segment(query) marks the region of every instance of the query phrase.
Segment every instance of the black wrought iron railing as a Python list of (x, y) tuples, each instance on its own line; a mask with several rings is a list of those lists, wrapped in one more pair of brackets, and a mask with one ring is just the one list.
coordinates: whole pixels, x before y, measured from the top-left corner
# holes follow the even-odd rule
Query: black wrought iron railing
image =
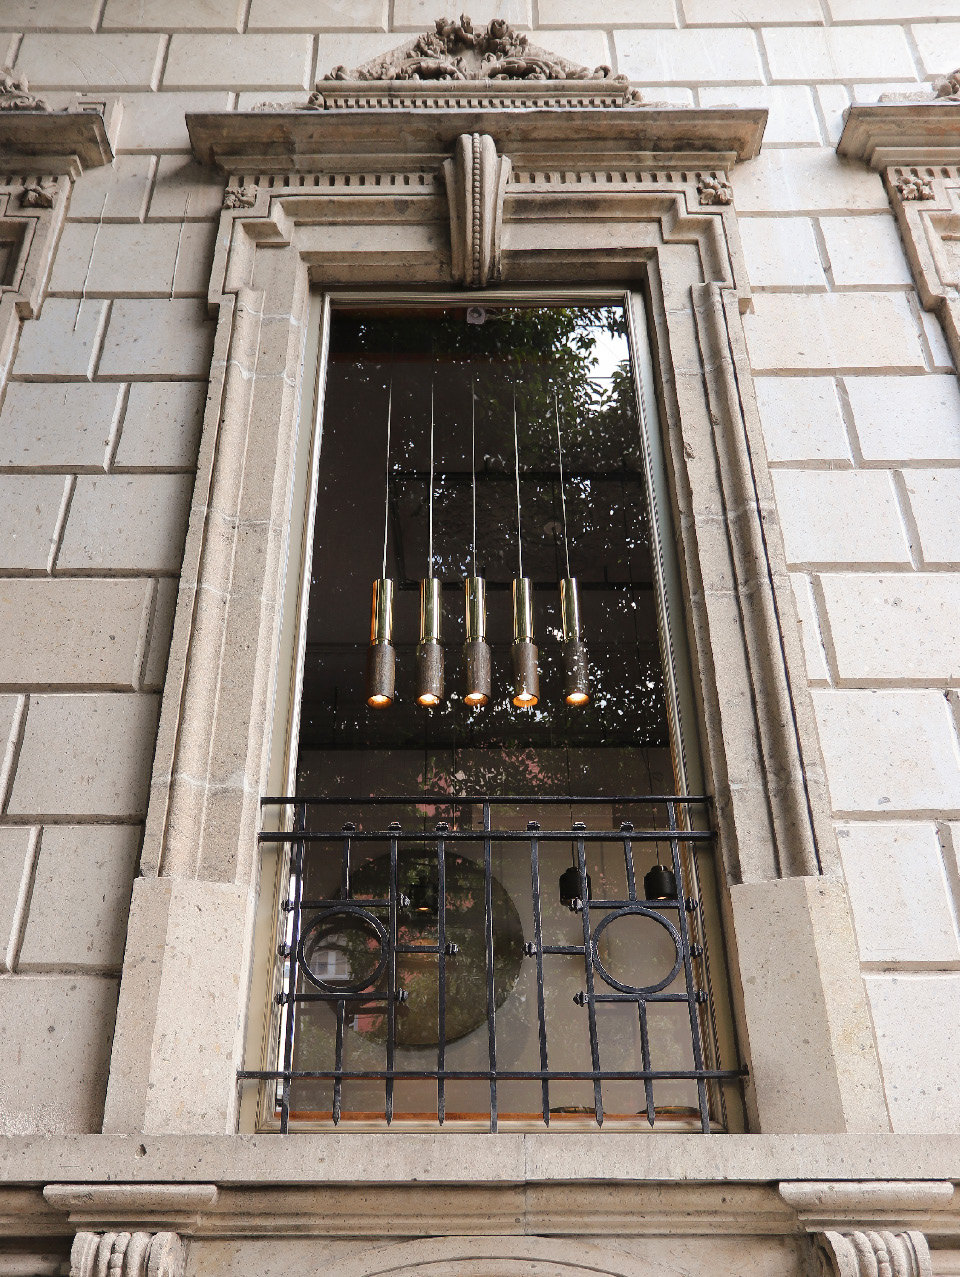
[(720, 1067), (696, 860), (713, 846), (707, 798), (682, 796), (546, 797), (416, 797), (265, 798), (261, 845), (287, 853), (280, 925), (277, 1067), (240, 1072), (240, 1079), (270, 1083), (273, 1114), (283, 1133), (302, 1122), (480, 1121), (495, 1132), (499, 1121), (604, 1123), (605, 1117), (707, 1131), (723, 1127), (723, 1088), (741, 1078), (742, 1070)]

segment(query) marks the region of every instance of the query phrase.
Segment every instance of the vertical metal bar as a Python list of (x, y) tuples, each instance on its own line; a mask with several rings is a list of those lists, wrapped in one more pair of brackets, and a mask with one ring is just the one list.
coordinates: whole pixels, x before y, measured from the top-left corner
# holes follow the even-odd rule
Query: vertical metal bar
[(490, 1129), (493, 1134), (497, 1131), (498, 1117), (498, 1102), (496, 1072), (497, 1068), (495, 1006), (493, 930), (492, 907), (492, 854), (490, 834), (491, 826), (490, 803), (486, 800), (483, 805), (485, 900), (484, 908), (485, 921), (489, 1066), (491, 1071), (490, 1086)]
[[(537, 1003), (539, 1038), (540, 1068), (545, 1074), (548, 1069), (548, 1057), (546, 1033), (544, 986), (543, 975), (542, 928), (538, 840), (534, 834), (540, 829), (536, 822), (530, 822), (527, 829), (534, 835), (530, 839), (531, 867), (531, 884), (534, 928), (534, 948), (537, 971)], [(545, 1076), (542, 1080), (542, 1109), (544, 1124), (549, 1126), (550, 1120), (549, 1097), (549, 1082)]]
[[(397, 878), (398, 832), (392, 824), (389, 849), (390, 861), (388, 952), (387, 971), (387, 1019), (386, 1062), (388, 1074), (392, 1074), (395, 1058), (396, 1002), (397, 990), (396, 971), (397, 920), (398, 899)], [(394, 1108), (394, 1079), (389, 1075), (385, 1081), (385, 1118), (388, 1124), (392, 1124)]]
[(340, 898), (347, 901), (350, 897), (350, 861), (351, 843), (350, 834), (354, 833), (356, 827), (352, 822), (344, 823), (343, 830), (344, 836), (341, 855), (341, 869)]
[(334, 1125), (339, 1125), (341, 1113), (342, 1082), (344, 1034), (345, 1004), (344, 999), (338, 999), (336, 1007), (336, 1030), (334, 1090), (332, 1114)]
[(623, 842), (628, 894), (629, 901), (636, 901), (636, 888), (634, 858), (632, 852), (632, 841), (628, 835), (633, 832), (633, 825), (625, 821), (621, 826), (621, 832), (625, 834)]
[(445, 1120), (445, 1080), (442, 1075), (445, 1068), (446, 1030), (446, 971), (445, 967), (446, 951), (446, 898), (445, 843), (442, 835), (437, 842), (438, 876), (438, 1071), (437, 1088), (438, 1122), (442, 1125)]
[[(303, 868), (304, 846), (302, 839), (294, 839), (293, 845), (291, 884), (292, 892), (288, 902), (292, 905), (292, 919), (287, 996), (287, 1012), (283, 1058), (284, 1076), (281, 1099), (281, 1133), (288, 1133), (289, 1121), (291, 1080), (289, 1075), (293, 1067), (293, 1055), (295, 1020), (295, 998), (298, 975), (298, 956), (301, 920), (301, 903), (303, 896)], [(305, 803), (296, 803), (294, 810), (294, 834), (304, 832), (306, 811)]]
[[(672, 865), (678, 886), (678, 929), (681, 939), (681, 948), (695, 1070), (700, 1072), (705, 1068), (700, 1037), (699, 1017), (690, 950), (686, 907), (688, 902), (679, 853), (679, 842), (675, 836), (670, 837)], [(703, 1133), (710, 1133), (710, 1122), (705, 1079), (701, 1076), (697, 1078), (698, 1100)], [(668, 800), (666, 804), (669, 831), (673, 836), (677, 831), (676, 804)]]
[[(582, 836), (577, 836), (577, 854), (580, 876), (585, 972), (591, 1050), (592, 1070), (599, 1074), (600, 1064), (595, 1000), (594, 991), (592, 938), (589, 914), (589, 893), (587, 889), (587, 870), (585, 852), (585, 842)], [(602, 1089), (599, 1077), (594, 1078), (594, 1099), (597, 1124), (602, 1127), (603, 1121)]]
[[(639, 997), (638, 1002), (639, 1023), (641, 1039), (641, 1049), (642, 1069), (647, 1072), (651, 1069), (646, 1005), (643, 999)], [(644, 1087), (647, 1119), (652, 1128), (655, 1121), (655, 1112), (652, 1079), (644, 1078)]]

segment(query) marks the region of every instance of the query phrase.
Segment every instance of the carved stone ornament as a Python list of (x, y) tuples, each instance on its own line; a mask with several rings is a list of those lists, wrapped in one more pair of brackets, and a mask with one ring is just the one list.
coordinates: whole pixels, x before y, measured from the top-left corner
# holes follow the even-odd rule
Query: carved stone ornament
[(482, 287), (499, 277), (501, 234), (504, 196), (511, 169), (511, 160), (498, 155), (493, 137), (474, 133), (461, 135), (456, 141), (453, 158), (444, 161), (443, 168), (450, 213), (452, 259), (452, 272), (458, 283), (473, 287)]
[(935, 196), (931, 180), (916, 174), (908, 174), (898, 177), (893, 183), (894, 187), (902, 200), (908, 201), (927, 200), (933, 200)]
[[(323, 77), (306, 103), (307, 109), (410, 105), (412, 96), (427, 83), (434, 91), (441, 85), (447, 92), (430, 106), (443, 105), (443, 99), (465, 86), (493, 88), (498, 102), (504, 100), (508, 86), (578, 85), (578, 104), (583, 105), (583, 89), (604, 86), (607, 91), (595, 105), (638, 105), (642, 100), (625, 76), (614, 76), (608, 65), (590, 69), (530, 43), (528, 37), (500, 18), (477, 28), (465, 14), (457, 21), (437, 18), (435, 27), (389, 53), (352, 70), (340, 65)], [(385, 94), (368, 92), (374, 86), (395, 90)]]
[(185, 1248), (177, 1233), (169, 1232), (78, 1232), (75, 1237), (71, 1252), (70, 1277), (183, 1277), (185, 1262)]
[(960, 68), (952, 72), (936, 87), (936, 99), (960, 103)]
[(829, 1277), (932, 1277), (932, 1272), (929, 1248), (924, 1234), (918, 1231), (891, 1232), (887, 1231), (859, 1231), (844, 1233), (828, 1231), (816, 1235), (824, 1272)]
[(705, 175), (699, 180), (697, 188), (701, 205), (729, 205), (733, 203), (734, 195), (732, 186), (724, 180), (710, 175)]
[(41, 179), (36, 183), (29, 183), (24, 185), (20, 198), (20, 204), (22, 208), (36, 208), (49, 209), (53, 208), (57, 192), (57, 182)]
[(222, 207), (228, 209), (250, 208), (255, 207), (258, 190), (257, 184), (227, 187), (224, 192)]
[(49, 105), (42, 99), (30, 93), (27, 80), (24, 76), (16, 77), (9, 67), (5, 67), (0, 70), (0, 110), (25, 111), (51, 111)]

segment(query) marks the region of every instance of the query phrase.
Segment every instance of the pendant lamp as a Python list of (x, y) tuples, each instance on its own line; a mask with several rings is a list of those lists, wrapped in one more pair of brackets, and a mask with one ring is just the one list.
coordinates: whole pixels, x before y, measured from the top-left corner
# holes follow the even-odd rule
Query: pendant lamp
[(515, 451), (515, 468), (518, 558), (518, 577), (514, 579), (512, 588), (513, 610), (513, 629), (512, 660), (514, 679), (513, 705), (523, 708), (534, 708), (539, 702), (538, 652), (534, 642), (533, 613), (533, 593), (532, 580), (523, 575), (522, 531), (519, 461), (519, 451), (516, 400), (514, 393), (513, 410), (513, 427)]
[(386, 708), (393, 704), (395, 692), (395, 650), (392, 643), (393, 619), (393, 581), (386, 576), (389, 515), (390, 445), (392, 414), (392, 381), (388, 391), (387, 419), (385, 499), (382, 576), (373, 583), (371, 613), (370, 644), (367, 655), (365, 684), (367, 705), (372, 708)]
[(477, 488), (476, 465), (476, 393), (474, 384), (472, 391), (472, 449), (471, 462), (472, 484), (472, 556), (473, 574), (465, 579), (465, 630), (466, 640), (464, 645), (465, 689), (463, 700), (468, 706), (476, 708), (487, 704), (490, 698), (492, 685), (492, 665), (490, 648), (486, 640), (486, 594), (484, 578), (477, 574), (477, 533), (476, 502)]
[(587, 651), (581, 637), (581, 622), (579, 592), (577, 580), (571, 575), (567, 517), (565, 501), (562, 438), (558, 396), (555, 392), (555, 407), (560, 475), (560, 489), (565, 557), (567, 574), (560, 584), (561, 613), (563, 641), (562, 647), (563, 689), (566, 704), (576, 707), (588, 704), (590, 697)]
[(434, 575), (433, 532), (433, 499), (435, 456), (435, 431), (434, 388), (431, 384), (430, 453), (428, 511), (428, 576), (421, 581), (420, 606), (420, 639), (416, 654), (416, 682), (418, 703), (425, 707), (435, 707), (444, 699), (444, 655), (441, 643), (442, 609), (441, 583)]

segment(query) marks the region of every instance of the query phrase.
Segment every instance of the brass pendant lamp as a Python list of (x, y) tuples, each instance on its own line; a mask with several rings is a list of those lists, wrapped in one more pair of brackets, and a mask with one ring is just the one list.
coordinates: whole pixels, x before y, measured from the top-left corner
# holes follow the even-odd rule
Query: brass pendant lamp
[(485, 579), (477, 574), (477, 521), (476, 508), (477, 488), (476, 465), (476, 388), (474, 383), (472, 390), (472, 444), (471, 461), (472, 483), (472, 558), (473, 575), (467, 577), (465, 583), (465, 629), (464, 660), (466, 688), (463, 699), (468, 706), (475, 708), (486, 705), (491, 697), (492, 679), (491, 651), (486, 639), (486, 600)]
[(393, 631), (393, 606), (394, 582), (386, 576), (389, 515), (390, 450), (392, 415), (392, 380), (388, 390), (386, 444), (385, 506), (382, 569), (382, 577), (374, 581), (372, 592), (370, 641), (366, 663), (366, 700), (369, 707), (379, 709), (391, 706), (395, 696), (395, 650), (392, 643)]
[(563, 642), (562, 646), (563, 690), (566, 703), (574, 708), (589, 703), (590, 696), (587, 651), (581, 637), (581, 622), (579, 592), (577, 580), (571, 574), (564, 480), (562, 438), (558, 396), (555, 391), (555, 409), (560, 477), (560, 488), (566, 571), (566, 577), (560, 582), (560, 595)]
[(538, 653), (534, 642), (533, 613), (533, 588), (531, 579), (524, 576), (523, 569), (519, 455), (516, 397), (514, 392), (513, 409), (513, 428), (515, 451), (515, 465), (518, 559), (518, 577), (513, 580), (513, 629), (512, 660), (514, 679), (513, 705), (523, 708), (533, 708), (538, 704), (540, 695), (539, 686)]
[(429, 489), (428, 500), (428, 576), (421, 581), (420, 606), (420, 639), (416, 653), (416, 682), (418, 703), (425, 707), (435, 707), (444, 700), (444, 655), (441, 643), (442, 613), (441, 583), (434, 575), (433, 530), (433, 501), (435, 454), (435, 419), (434, 388), (431, 384)]

